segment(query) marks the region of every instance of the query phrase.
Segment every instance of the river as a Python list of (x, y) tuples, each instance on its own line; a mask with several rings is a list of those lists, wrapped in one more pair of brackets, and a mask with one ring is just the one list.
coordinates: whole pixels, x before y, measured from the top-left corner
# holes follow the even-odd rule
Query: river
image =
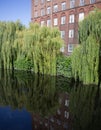
[(87, 85), (83, 86), (83, 85), (76, 86), (72, 83), (70, 79), (66, 77), (60, 76), (54, 77), (56, 76), (42, 75), (38, 75), (33, 73), (22, 71), (14, 71), (14, 74), (10, 71), (5, 71), (0, 70), (0, 130), (101, 130), (101, 89), (94, 85)]

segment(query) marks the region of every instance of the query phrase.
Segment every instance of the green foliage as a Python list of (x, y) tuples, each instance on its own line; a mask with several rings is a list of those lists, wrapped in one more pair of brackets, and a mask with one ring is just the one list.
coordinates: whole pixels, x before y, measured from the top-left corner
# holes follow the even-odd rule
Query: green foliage
[(18, 22), (14, 23), (15, 22), (0, 22), (0, 67), (2, 68), (9, 69), (7, 68), (12, 69), (14, 69), (14, 60), (16, 59), (17, 55), (17, 48), (15, 48), (14, 43), (15, 45), (15, 40), (17, 37), (17, 31), (21, 30), (22, 28), (23, 30), (23, 26)]
[(56, 75), (56, 58), (59, 53), (60, 53), (60, 49), (63, 43), (63, 42), (60, 37), (60, 33), (59, 33), (58, 29), (54, 28), (41, 27), (37, 24), (31, 24), (30, 27), (30, 29), (25, 32), (24, 37), (24, 49), (26, 54), (27, 52), (27, 57), (30, 57), (32, 60), (34, 65), (33, 70), (35, 73), (48, 74), (52, 75)]
[(13, 68), (20, 69), (32, 69), (32, 65), (33, 66), (33, 70), (35, 73), (48, 74), (52, 75), (56, 75), (56, 58), (59, 53), (60, 53), (60, 49), (62, 46), (63, 42), (61, 39), (59, 30), (56, 28), (41, 27), (37, 24), (33, 24), (31, 23), (29, 28), (25, 29), (25, 28), (18, 20), (16, 23), (12, 22), (0, 22), (0, 68), (11, 69), (15, 69)]
[(23, 57), (21, 57), (15, 61), (15, 69), (20, 70), (27, 70), (31, 71), (31, 70), (33, 67), (33, 62), (32, 64), (31, 60), (29, 60)]
[(80, 44), (74, 51), (72, 55), (72, 69), (73, 75), (75, 78), (76, 80), (79, 76), (79, 79), (83, 81), (86, 84), (92, 83), (96, 84), (98, 83), (99, 75), (98, 68), (100, 59), (99, 56), (99, 51), (101, 44), (101, 34), (100, 36), (101, 28), (101, 11), (98, 11), (98, 10), (93, 13), (89, 13), (91, 14), (83, 20), (80, 24), (79, 31), (79, 38)]
[(57, 75), (62, 75), (67, 77), (71, 77), (71, 57), (69, 57), (62, 55), (63, 56), (59, 56), (57, 59)]

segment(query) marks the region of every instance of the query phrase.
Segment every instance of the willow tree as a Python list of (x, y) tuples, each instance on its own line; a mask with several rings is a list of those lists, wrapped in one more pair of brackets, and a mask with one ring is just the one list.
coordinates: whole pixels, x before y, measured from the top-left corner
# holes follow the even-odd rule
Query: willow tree
[(5, 30), (6, 26), (4, 22), (0, 22), (0, 67), (3, 68), (4, 68), (3, 58), (2, 53), (2, 47), (3, 41), (3, 37)]
[(0, 68), (11, 69), (13, 70), (14, 68), (14, 61), (16, 60), (17, 54), (17, 49), (19, 49), (15, 47), (15, 42), (18, 36), (17, 33), (23, 26), (22, 25), (19, 21), (15, 22), (0, 22)]
[(97, 10), (93, 11), (95, 12), (92, 12), (80, 23), (79, 28), (79, 47), (74, 50), (72, 57), (72, 68), (73, 74), (75, 77), (76, 80), (78, 76), (80, 80), (82, 80), (85, 84), (92, 83), (97, 84), (99, 82), (100, 85), (101, 77), (101, 53), (100, 55), (101, 49), (101, 34), (100, 36), (101, 30), (101, 11)]
[(13, 23), (15, 22), (0, 22), (0, 32), (1, 30), (0, 35), (0, 56), (1, 68), (10, 69), (12, 69), (13, 71), (14, 67), (14, 62), (16, 58), (17, 51), (15, 47), (14, 48), (15, 40), (17, 37), (17, 30), (18, 30), (22, 29), (19, 27), (21, 27), (19, 23), (18, 25), (19, 22)]
[(37, 24), (30, 24), (30, 28), (27, 30), (26, 31), (24, 37), (24, 41), (25, 45), (24, 43), (25, 50), (26, 50), (28, 55), (26, 56), (31, 57), (32, 60), (33, 58), (34, 68), (33, 66), (33, 71), (36, 73), (47, 74), (56, 75), (56, 58), (57, 54), (59, 54), (61, 46), (62, 46), (63, 42), (60, 37), (60, 33), (59, 33), (58, 29), (54, 28), (50, 28), (43, 26), (45, 27), (41, 27)]

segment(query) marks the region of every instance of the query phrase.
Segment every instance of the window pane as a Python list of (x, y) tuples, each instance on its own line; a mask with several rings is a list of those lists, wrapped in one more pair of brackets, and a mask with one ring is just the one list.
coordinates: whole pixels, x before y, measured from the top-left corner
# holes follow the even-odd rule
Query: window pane
[(51, 26), (51, 20), (47, 20), (47, 27)]
[(74, 8), (75, 6), (75, 0), (70, 0), (70, 8)]
[(47, 14), (50, 14), (51, 12), (51, 7), (48, 7), (47, 10)]
[(84, 4), (84, 0), (80, 0), (80, 6), (83, 6)]
[(74, 23), (74, 14), (73, 14), (69, 16), (69, 23)]
[(64, 39), (65, 37), (65, 31), (60, 31), (61, 33), (61, 38)]
[(84, 18), (84, 13), (79, 13), (79, 21), (82, 21)]
[(45, 21), (41, 21), (41, 27), (45, 25)]
[(60, 5), (62, 6), (62, 10), (65, 10), (66, 8), (66, 2), (64, 2)]
[(54, 25), (58, 25), (58, 19), (56, 18), (54, 18)]
[(65, 24), (66, 20), (66, 16), (62, 16), (61, 19), (61, 24)]
[(95, 3), (95, 0), (90, 0), (90, 4)]
[(73, 52), (73, 44), (68, 44), (68, 52)]
[(54, 5), (54, 12), (57, 12), (58, 10), (58, 5)]
[(64, 52), (64, 46), (60, 48), (60, 52)]
[(74, 36), (74, 30), (69, 30), (69, 38), (73, 38)]

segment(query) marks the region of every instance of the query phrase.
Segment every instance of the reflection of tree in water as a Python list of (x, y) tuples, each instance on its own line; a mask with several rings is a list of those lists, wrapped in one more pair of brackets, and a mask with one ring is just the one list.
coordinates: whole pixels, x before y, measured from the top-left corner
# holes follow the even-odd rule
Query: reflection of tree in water
[(100, 130), (101, 128), (101, 90), (99, 90), (99, 94), (100, 94), (98, 97), (98, 87), (93, 85), (88, 85), (90, 86), (84, 86), (72, 89), (71, 93), (70, 94), (70, 111), (72, 115), (73, 121), (73, 126), (75, 130)]
[(24, 72), (15, 72), (15, 74), (13, 78), (11, 73), (7, 71), (6, 74), (2, 75), (2, 73), (1, 72), (0, 79), (0, 104), (3, 105), (10, 105), (14, 108), (22, 108), (24, 107), (28, 109), (28, 111), (38, 112), (39, 114), (43, 115), (48, 114), (55, 111), (58, 106), (58, 98), (57, 89), (55, 85), (56, 81), (55, 77), (45, 76), (40, 75), (40, 76), (34, 74), (34, 75), (30, 73)]

